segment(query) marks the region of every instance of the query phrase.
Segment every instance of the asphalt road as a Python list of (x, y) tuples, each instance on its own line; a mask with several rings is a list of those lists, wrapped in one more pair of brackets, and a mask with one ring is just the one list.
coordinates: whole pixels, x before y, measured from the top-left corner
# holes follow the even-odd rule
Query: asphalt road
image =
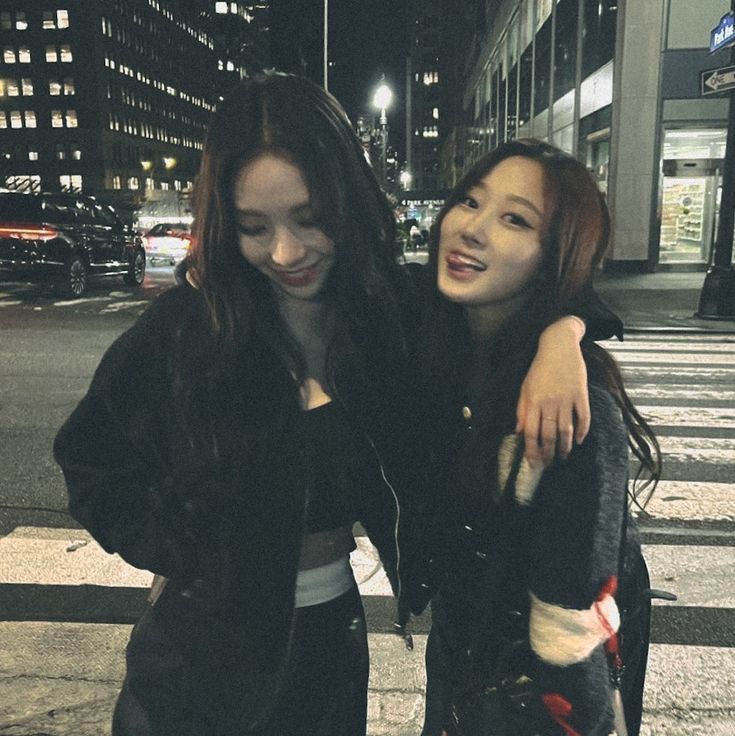
[(76, 525), (65, 513), (66, 495), (60, 471), (52, 460), (51, 449), (56, 431), (84, 394), (100, 357), (113, 340), (131, 324), (153, 298), (174, 283), (172, 267), (150, 267), (142, 288), (126, 287), (120, 277), (100, 279), (92, 283), (87, 298), (71, 301), (58, 298), (51, 287), (8, 281), (0, 282), (0, 469), (0, 536), (18, 525), (67, 527)]

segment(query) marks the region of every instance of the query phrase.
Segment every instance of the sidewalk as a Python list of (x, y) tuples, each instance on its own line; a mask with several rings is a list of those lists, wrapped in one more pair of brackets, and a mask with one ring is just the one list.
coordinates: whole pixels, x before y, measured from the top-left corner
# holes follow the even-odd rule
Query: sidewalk
[(596, 279), (596, 289), (606, 304), (620, 316), (628, 333), (643, 332), (685, 332), (699, 333), (703, 332), (735, 334), (735, 318), (724, 320), (701, 319), (695, 316), (705, 276), (704, 272), (689, 273), (669, 272), (660, 272), (651, 274), (617, 274), (603, 273)]

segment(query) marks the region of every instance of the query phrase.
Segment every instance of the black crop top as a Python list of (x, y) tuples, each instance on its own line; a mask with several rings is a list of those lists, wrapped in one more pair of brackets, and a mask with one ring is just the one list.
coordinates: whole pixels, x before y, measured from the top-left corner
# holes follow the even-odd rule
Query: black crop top
[(305, 533), (321, 532), (346, 526), (351, 527), (358, 519), (361, 498), (370, 483), (375, 483), (379, 479), (377, 462), (367, 439), (354, 428), (341, 408), (334, 401), (301, 413), (301, 431), (296, 434), (303, 442), (301, 450), (305, 455), (310, 472), (307, 496), (306, 523)]

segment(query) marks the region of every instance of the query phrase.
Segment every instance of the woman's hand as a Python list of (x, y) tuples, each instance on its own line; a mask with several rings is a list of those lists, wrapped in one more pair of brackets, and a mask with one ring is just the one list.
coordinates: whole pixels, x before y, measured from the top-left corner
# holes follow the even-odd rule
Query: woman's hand
[(578, 443), (582, 442), (589, 431), (590, 413), (587, 384), (587, 372), (579, 344), (585, 332), (584, 322), (575, 316), (567, 316), (558, 320), (544, 330), (539, 340), (538, 350), (527, 375), (522, 385), (517, 410), (517, 432), (523, 432), (525, 439), (525, 455), (531, 466), (541, 462), (550, 464), (558, 450), (559, 457), (566, 458), (571, 450), (573, 439)]

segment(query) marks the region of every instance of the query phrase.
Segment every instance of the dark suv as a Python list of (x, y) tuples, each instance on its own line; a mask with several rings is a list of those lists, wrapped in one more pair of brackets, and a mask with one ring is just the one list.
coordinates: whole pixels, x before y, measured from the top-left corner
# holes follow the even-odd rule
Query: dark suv
[(61, 289), (65, 296), (76, 298), (84, 294), (90, 276), (122, 275), (127, 285), (140, 286), (145, 277), (146, 258), (140, 237), (128, 226), (124, 225), (114, 210), (91, 197), (72, 194), (27, 194), (15, 192), (0, 192), (0, 272), (11, 272), (35, 282), (51, 280)]

